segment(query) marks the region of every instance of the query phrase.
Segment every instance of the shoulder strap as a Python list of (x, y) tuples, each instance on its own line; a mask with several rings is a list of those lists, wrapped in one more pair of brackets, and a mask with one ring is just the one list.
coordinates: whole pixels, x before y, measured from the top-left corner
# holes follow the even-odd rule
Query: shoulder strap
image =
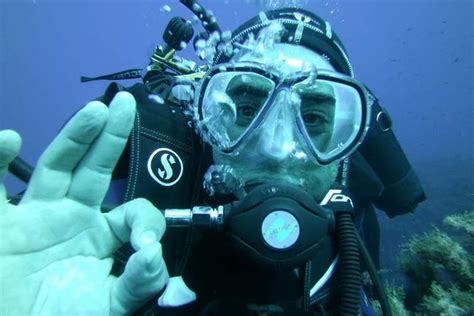
[[(116, 177), (127, 177), (127, 187), (124, 200), (128, 201), (139, 197), (148, 199), (158, 208), (162, 210), (168, 208), (191, 208), (199, 198), (201, 178), (200, 161), (202, 144), (190, 125), (182, 110), (182, 105), (171, 98), (171, 90), (174, 81), (172, 76), (165, 76), (154, 82), (153, 91), (147, 85), (139, 83), (127, 88), (115, 83), (110, 84), (101, 100), (108, 104), (119, 91), (128, 91), (135, 97), (137, 104), (137, 114), (127, 147), (115, 172)], [(171, 276), (179, 275), (183, 272), (188, 253), (191, 236), (191, 229), (168, 229), (162, 240), (164, 255)], [(129, 249), (122, 251), (121, 258), (125, 260), (133, 251)]]

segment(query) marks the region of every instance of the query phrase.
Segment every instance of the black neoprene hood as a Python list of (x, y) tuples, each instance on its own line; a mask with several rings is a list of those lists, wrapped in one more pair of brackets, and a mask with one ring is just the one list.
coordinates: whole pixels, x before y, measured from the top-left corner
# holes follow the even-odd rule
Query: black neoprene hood
[[(283, 25), (287, 31), (282, 36), (281, 42), (302, 46), (311, 50), (323, 56), (337, 71), (347, 75), (353, 77), (353, 70), (343, 45), (338, 36), (332, 30), (330, 24), (311, 12), (302, 9), (294, 8), (285, 8), (281, 9), (262, 12), (257, 16), (249, 20), (232, 32), (231, 43), (242, 43), (247, 40), (250, 33), (257, 35), (260, 30), (276, 20)], [(218, 64), (228, 61), (230, 58), (219, 51), (213, 63)]]

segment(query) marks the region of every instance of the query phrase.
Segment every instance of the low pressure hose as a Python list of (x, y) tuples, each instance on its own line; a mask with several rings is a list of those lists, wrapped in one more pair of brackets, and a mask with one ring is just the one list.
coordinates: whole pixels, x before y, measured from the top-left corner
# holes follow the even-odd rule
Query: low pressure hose
[(366, 266), (373, 284), (376, 294), (381, 306), (382, 311), (382, 315), (387, 316), (392, 316), (391, 310), (387, 296), (383, 287), (376, 268), (364, 243), (359, 234), (356, 234), (358, 240), (360, 252), (361, 252), (363, 260)]
[[(349, 198), (350, 204), (344, 203), (333, 203), (329, 202), (331, 209), (335, 212), (336, 225), (335, 229), (337, 245), (339, 250), (340, 261), (341, 289), (341, 300), (338, 315), (357, 315), (360, 313), (361, 279), (359, 248), (357, 233), (353, 219), (353, 206), (352, 202)], [(348, 183), (350, 168), (350, 158), (346, 157), (341, 163), (337, 180), (342, 186), (338, 187), (343, 195), (350, 196), (346, 190)]]
[(214, 15), (195, 0), (178, 0), (195, 14), (201, 22), (203, 27), (209, 35), (213, 33), (213, 32), (217, 32), (221, 33), (221, 30), (218, 24)]
[(32, 175), (33, 171), (33, 167), (30, 165), (24, 160), (18, 156), (10, 163), (8, 169), (12, 174), (25, 183), (28, 183)]
[(336, 237), (339, 248), (341, 275), (341, 302), (339, 310), (340, 315), (356, 315), (360, 313), (361, 281), (360, 262), (358, 241), (352, 217), (349, 213), (341, 213), (336, 216)]

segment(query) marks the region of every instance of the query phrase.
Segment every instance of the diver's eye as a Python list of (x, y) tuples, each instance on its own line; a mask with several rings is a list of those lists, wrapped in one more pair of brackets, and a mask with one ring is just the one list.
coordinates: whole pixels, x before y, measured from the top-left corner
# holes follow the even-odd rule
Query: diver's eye
[(322, 115), (314, 112), (310, 112), (310, 113), (303, 114), (302, 117), (305, 124), (305, 125), (314, 126), (322, 124), (324, 124), (327, 122), (326, 118)]
[(245, 127), (249, 126), (258, 112), (258, 107), (252, 104), (246, 103), (241, 103), (243, 104), (237, 106), (237, 117), (236, 124), (240, 126)]
[(249, 105), (245, 105), (243, 106), (239, 106), (237, 110), (238, 114), (238, 115), (240, 118), (250, 120), (248, 119), (253, 119), (257, 113), (257, 109), (253, 106)]

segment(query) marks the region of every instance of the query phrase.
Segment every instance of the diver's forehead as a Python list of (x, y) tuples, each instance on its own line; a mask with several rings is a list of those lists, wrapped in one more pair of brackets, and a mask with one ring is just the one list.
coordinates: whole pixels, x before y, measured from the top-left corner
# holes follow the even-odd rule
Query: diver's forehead
[(283, 72), (308, 71), (308, 68), (315, 67), (319, 70), (326, 70), (335, 71), (335, 69), (323, 56), (304, 47), (283, 43), (277, 43), (273, 45), (272, 49), (265, 49), (263, 52), (261, 51), (257, 54), (250, 52), (238, 58), (233, 59), (234, 62), (241, 62), (248, 61), (261, 63), (274, 66)]

